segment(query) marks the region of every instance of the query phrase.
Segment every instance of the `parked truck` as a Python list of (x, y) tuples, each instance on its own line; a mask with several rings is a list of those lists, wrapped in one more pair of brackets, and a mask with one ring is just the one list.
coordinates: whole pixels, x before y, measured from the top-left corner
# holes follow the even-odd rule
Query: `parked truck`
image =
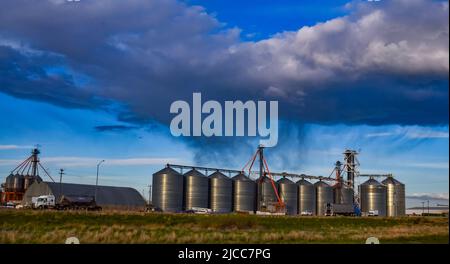
[(32, 208), (37, 209), (45, 209), (68, 210), (87, 210), (98, 211), (102, 209), (101, 207), (96, 204), (94, 197), (88, 196), (74, 196), (64, 195), (60, 198), (58, 202), (56, 201), (55, 196), (51, 195), (44, 195), (36, 197), (32, 197)]
[(55, 208), (56, 204), (55, 196), (51, 195), (41, 195), (43, 196), (33, 197), (32, 198), (32, 208), (37, 209), (51, 209)]
[(328, 203), (326, 209), (326, 216), (335, 216), (339, 215), (348, 216), (352, 216), (356, 215), (355, 212), (355, 208), (353, 204), (334, 204)]

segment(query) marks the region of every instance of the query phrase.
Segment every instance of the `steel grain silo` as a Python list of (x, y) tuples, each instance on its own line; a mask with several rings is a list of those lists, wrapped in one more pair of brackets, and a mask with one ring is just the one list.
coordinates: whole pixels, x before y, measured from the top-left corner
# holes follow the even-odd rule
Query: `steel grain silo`
[(34, 177), (27, 174), (27, 175), (24, 176), (24, 188), (25, 190), (29, 188), (28, 187), (35, 181), (35, 178)]
[(405, 216), (405, 185), (392, 177), (389, 177), (382, 181), (382, 184), (386, 186), (386, 193), (387, 191), (386, 202), (387, 206), (386, 215), (390, 217), (401, 216)]
[(9, 192), (13, 191), (14, 187), (14, 176), (12, 173), (6, 177), (5, 184), (5, 191)]
[(223, 213), (227, 213), (232, 211), (233, 207), (232, 206), (233, 197), (232, 190), (233, 183), (231, 179), (223, 174), (217, 171), (210, 175), (209, 177), (210, 203), (210, 207), (213, 212)]
[(13, 190), (16, 192), (23, 192), (24, 190), (24, 176), (17, 173), (17, 174), (14, 175), (13, 180)]
[(335, 186), (334, 188), (333, 186), (334, 202), (336, 204), (353, 204), (354, 202), (354, 193), (353, 189), (347, 186)]
[(316, 193), (314, 185), (308, 181), (304, 179), (300, 179), (302, 180), (297, 181), (298, 189), (298, 213), (300, 214), (304, 213), (302, 214), (310, 213), (314, 215), (316, 214)]
[(152, 194), (152, 198), (153, 206), (167, 212), (177, 212), (182, 211), (183, 201), (183, 175), (182, 175), (170, 167), (167, 167), (153, 174)]
[(257, 201), (258, 207), (258, 209), (265, 207), (267, 208), (270, 205), (278, 201), (277, 200), (276, 194), (274, 188), (277, 189), (277, 183), (272, 181), (269, 177), (265, 176), (261, 179), (257, 179), (258, 189), (258, 199), (262, 199)]
[(209, 180), (205, 175), (194, 169), (193, 169), (184, 174), (184, 194), (185, 192), (184, 201), (184, 206), (185, 210), (189, 210), (196, 207), (199, 208), (208, 208), (208, 190)]
[(320, 216), (326, 215), (327, 205), (333, 203), (333, 190), (331, 186), (326, 183), (322, 181), (319, 181), (314, 184), (316, 191), (316, 214)]
[(386, 187), (374, 179), (371, 178), (359, 186), (360, 200), (361, 208), (361, 212), (368, 214), (371, 211), (378, 211), (378, 216), (386, 216), (386, 204), (387, 206), (386, 198), (387, 194), (386, 191)]
[(281, 199), (284, 203), (286, 207), (286, 212), (290, 215), (294, 215), (298, 214), (298, 187), (295, 183), (290, 180), (286, 178), (281, 178), (281, 179), (277, 181), (278, 185), (279, 193)]
[(256, 203), (256, 183), (242, 173), (240, 173), (232, 178), (233, 182), (233, 210), (237, 212), (254, 212)]

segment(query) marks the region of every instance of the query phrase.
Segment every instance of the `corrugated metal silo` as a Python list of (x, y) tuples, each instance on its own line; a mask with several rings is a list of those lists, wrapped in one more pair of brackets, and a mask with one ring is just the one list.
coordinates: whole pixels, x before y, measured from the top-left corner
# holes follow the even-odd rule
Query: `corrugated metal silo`
[(286, 209), (287, 214), (292, 215), (294, 215), (298, 214), (298, 187), (295, 183), (290, 180), (286, 178), (281, 178), (281, 179), (277, 181), (278, 185), (279, 193), (281, 200), (285, 203)]
[(210, 203), (210, 207), (213, 212), (223, 213), (227, 213), (232, 211), (233, 207), (232, 206), (233, 197), (232, 193), (232, 189), (233, 183), (231, 179), (223, 174), (217, 171), (209, 176)]
[(24, 176), (24, 188), (25, 190), (28, 189), (29, 186), (34, 182), (34, 178), (31, 176), (27, 174), (27, 175)]
[(17, 192), (23, 192), (24, 190), (24, 176), (17, 173), (17, 174), (14, 175), (13, 180), (13, 190)]
[(208, 208), (208, 188), (209, 183), (208, 179), (205, 175), (194, 169), (193, 169), (184, 174), (184, 194), (185, 192), (184, 201), (184, 206), (185, 210), (189, 210), (195, 207), (202, 208)]
[(333, 187), (334, 201), (335, 204), (353, 204), (354, 202), (354, 193), (353, 189), (347, 186), (335, 186), (337, 187)]
[(387, 206), (387, 216), (391, 217), (400, 216), (405, 216), (405, 185), (392, 177), (389, 177), (382, 181), (382, 184), (386, 186), (387, 194), (386, 198)]
[(274, 203), (278, 201), (277, 200), (276, 194), (274, 188), (274, 184), (276, 189), (277, 187), (278, 189), (276, 181), (275, 183), (274, 181), (272, 185), (272, 181), (269, 177), (265, 176), (261, 179), (261, 183), (259, 179), (257, 180), (258, 188), (258, 198), (262, 200), (261, 201), (257, 201), (258, 207), (258, 208), (265, 207), (269, 206), (269, 205)]
[(319, 181), (314, 184), (316, 191), (316, 214), (320, 216), (322, 216), (326, 214), (327, 204), (329, 204), (333, 203), (333, 190), (331, 186), (326, 183), (322, 181)]
[(255, 211), (256, 197), (256, 183), (242, 173), (240, 173), (232, 178), (233, 182), (233, 210), (237, 212), (251, 212)]
[(154, 206), (163, 210), (167, 212), (177, 212), (182, 211), (183, 201), (183, 175), (171, 168), (167, 167), (153, 174), (152, 195), (152, 201)]
[(14, 176), (12, 173), (6, 177), (5, 184), (5, 191), (13, 191), (14, 187)]
[(304, 179), (302, 179), (297, 182), (298, 188), (298, 213), (300, 214), (308, 212), (312, 213), (314, 216), (316, 213), (316, 193), (314, 185), (308, 181)]
[(378, 211), (378, 216), (386, 216), (386, 198), (387, 194), (386, 191), (386, 187), (374, 179), (371, 178), (359, 186), (361, 212), (365, 213), (369, 213), (369, 211)]

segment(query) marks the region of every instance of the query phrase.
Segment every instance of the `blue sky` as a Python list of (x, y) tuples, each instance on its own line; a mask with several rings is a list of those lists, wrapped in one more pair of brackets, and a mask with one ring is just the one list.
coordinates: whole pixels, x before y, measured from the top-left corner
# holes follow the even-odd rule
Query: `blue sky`
[(281, 32), (295, 30), (303, 26), (311, 26), (320, 21), (325, 21), (340, 16), (346, 15), (348, 11), (345, 5), (350, 1), (326, 1), (322, 0), (318, 1), (299, 1), (287, 0), (283, 1), (257, 0), (242, 1), (238, 3), (224, 0), (187, 0), (186, 3), (203, 6), (208, 13), (212, 13), (221, 21), (225, 21), (226, 25), (230, 27), (239, 27), (243, 32), (242, 36), (244, 39), (253, 40), (263, 39)]
[[(6, 177), (18, 162), (26, 158), (35, 144), (40, 144), (42, 152), (41, 160), (55, 178), (60, 167), (66, 170), (65, 180), (69, 182), (95, 183), (95, 167), (98, 161), (106, 159), (101, 169), (100, 184), (130, 186), (142, 192), (151, 181), (151, 175), (169, 162), (240, 169), (250, 157), (258, 142), (257, 138), (206, 139), (178, 138), (172, 136), (168, 128), (170, 120), (169, 107), (174, 100), (191, 98), (193, 92), (202, 92), (203, 97), (218, 100), (279, 100), (281, 122), (279, 143), (275, 148), (267, 150), (268, 163), (273, 170), (294, 172), (328, 176), (346, 148), (360, 150), (361, 173), (392, 173), (406, 185), (407, 196), (445, 197), (432, 202), (448, 204), (449, 168), (448, 83), (448, 3), (444, 1), (261, 1), (209, 1), (197, 0), (175, 1), (83, 1), (71, 4), (58, 0), (22, 3), (8, 0), (0, 13), (0, 177)], [(409, 205), (420, 205), (421, 200), (411, 199)], [(48, 24), (48, 16), (54, 19)]]

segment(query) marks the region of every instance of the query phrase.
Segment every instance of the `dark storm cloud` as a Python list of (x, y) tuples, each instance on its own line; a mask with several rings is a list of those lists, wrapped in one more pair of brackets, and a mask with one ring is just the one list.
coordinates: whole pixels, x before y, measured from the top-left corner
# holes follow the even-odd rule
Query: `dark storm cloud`
[(96, 126), (94, 127), (96, 131), (100, 132), (111, 131), (117, 131), (115, 132), (134, 130), (140, 128), (136, 126), (117, 125), (103, 125), (101, 126)]
[(17, 97), (41, 101), (49, 102), (56, 105), (68, 108), (96, 108), (100, 105), (105, 105), (106, 101), (99, 98), (95, 98), (92, 93), (79, 89), (75, 83), (71, 75), (63, 74), (49, 74), (46, 69), (55, 65), (61, 65), (63, 59), (59, 56), (52, 54), (27, 50), (21, 52), (10, 47), (0, 45), (0, 90)]
[[(226, 100), (275, 99), (280, 101), (280, 114), (282, 118), (299, 122), (369, 124), (416, 124), (423, 125), (448, 124), (448, 66), (449, 52), (448, 3), (433, 1), (385, 1), (373, 3), (349, 3), (350, 15), (291, 32), (284, 32), (259, 42), (240, 42), (238, 29), (227, 28), (201, 8), (174, 1), (89, 1), (71, 2), (55, 0), (42, 1), (8, 0), (2, 2), (0, 13), (0, 46), (3, 50), (1, 60), (2, 73), (0, 91), (17, 96), (46, 101), (68, 107), (96, 107), (108, 109), (108, 101), (117, 101), (125, 106), (117, 115), (120, 120), (136, 123), (148, 123), (150, 119), (168, 124), (169, 118), (169, 106), (176, 99), (190, 100), (193, 91), (202, 92), (204, 99)], [(84, 88), (78, 87), (71, 73), (55, 78), (42, 71), (46, 66), (62, 63), (77, 73), (87, 75), (94, 81)], [(37, 81), (30, 76), (38, 75)]]

